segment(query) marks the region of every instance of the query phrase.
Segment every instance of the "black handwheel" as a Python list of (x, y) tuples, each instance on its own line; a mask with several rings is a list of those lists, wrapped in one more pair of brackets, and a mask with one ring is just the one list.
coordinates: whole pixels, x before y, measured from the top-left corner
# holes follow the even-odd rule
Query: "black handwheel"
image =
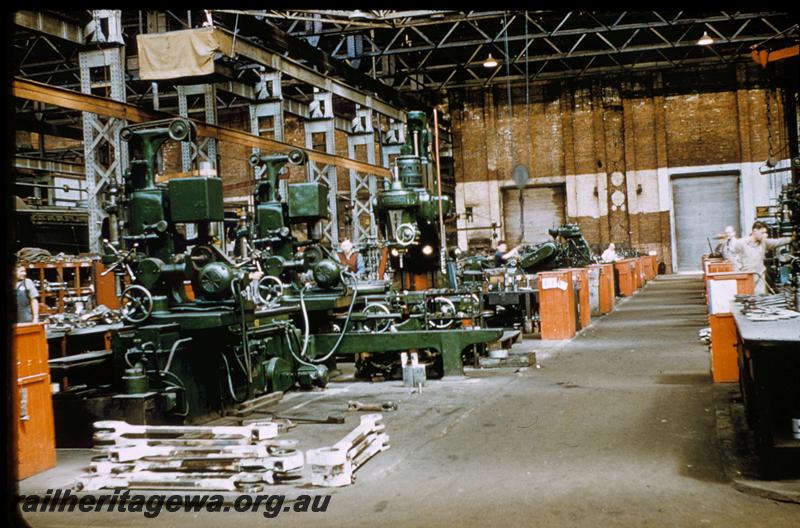
[(145, 287), (138, 285), (131, 285), (126, 288), (123, 293), (121, 299), (121, 315), (124, 320), (131, 323), (140, 323), (144, 321), (151, 315), (153, 308), (153, 299), (151, 294)]
[(284, 292), (283, 284), (277, 277), (270, 275), (265, 275), (258, 280), (255, 291), (256, 301), (262, 304), (270, 304), (280, 299)]

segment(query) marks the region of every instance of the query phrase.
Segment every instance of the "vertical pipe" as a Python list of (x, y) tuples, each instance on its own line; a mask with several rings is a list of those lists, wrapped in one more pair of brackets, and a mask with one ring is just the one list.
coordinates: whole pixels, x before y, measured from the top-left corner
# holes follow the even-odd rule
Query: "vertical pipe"
[(439, 147), (438, 122), (438, 113), (435, 108), (433, 111), (434, 123), (434, 146), (436, 167), (438, 207), (440, 228), (440, 264), (442, 273), (446, 273), (446, 233), (443, 215), (442, 194), (442, 187), (440, 166)]

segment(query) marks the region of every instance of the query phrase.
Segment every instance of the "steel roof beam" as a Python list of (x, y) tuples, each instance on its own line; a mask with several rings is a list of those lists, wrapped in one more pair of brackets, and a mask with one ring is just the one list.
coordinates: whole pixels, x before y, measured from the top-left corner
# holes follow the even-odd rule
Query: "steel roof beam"
[(17, 11), (14, 15), (14, 23), (23, 28), (48, 35), (53, 36), (74, 44), (82, 45), (86, 44), (83, 32), (83, 28), (78, 25), (62, 20), (56, 17), (42, 12), (24, 11)]

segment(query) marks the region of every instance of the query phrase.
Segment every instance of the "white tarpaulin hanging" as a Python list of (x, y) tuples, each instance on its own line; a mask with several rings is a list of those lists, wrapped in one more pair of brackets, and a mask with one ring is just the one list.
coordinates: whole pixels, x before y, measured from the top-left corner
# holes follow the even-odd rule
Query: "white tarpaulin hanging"
[(221, 54), (232, 56), (231, 48), (223, 49), (215, 35), (215, 28), (199, 28), (163, 33), (137, 35), (139, 66), (139, 75), (142, 80), (163, 80), (208, 75), (215, 73), (214, 60)]

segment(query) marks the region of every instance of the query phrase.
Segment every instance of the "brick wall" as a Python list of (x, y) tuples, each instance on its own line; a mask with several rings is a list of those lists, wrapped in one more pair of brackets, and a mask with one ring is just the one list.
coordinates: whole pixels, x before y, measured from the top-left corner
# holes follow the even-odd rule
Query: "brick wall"
[[(525, 102), (525, 86), (513, 87), (510, 109), (505, 84), (488, 89), (453, 90), (448, 93), (455, 137), (454, 152), (458, 213), (472, 206), (474, 219), (471, 225), (460, 219), (460, 227), (488, 225), (489, 220), (502, 224), (502, 204), (498, 188), (512, 185), (511, 173), (516, 163), (525, 163), (534, 182), (566, 184), (568, 220), (579, 223), (589, 242), (601, 248), (611, 242), (659, 252), (659, 259), (671, 269), (670, 204), (665, 198), (665, 169), (763, 162), (768, 157), (767, 108), (766, 98), (769, 93), (774, 151), (787, 144), (780, 90), (766, 86), (764, 74), (756, 66), (742, 65), (688, 73), (649, 73), (623, 78), (597, 78), (589, 80), (531, 83), (529, 105)], [(485, 238), (492, 233), (487, 230), (461, 232), (459, 243), (465, 248), (470, 238)]]

